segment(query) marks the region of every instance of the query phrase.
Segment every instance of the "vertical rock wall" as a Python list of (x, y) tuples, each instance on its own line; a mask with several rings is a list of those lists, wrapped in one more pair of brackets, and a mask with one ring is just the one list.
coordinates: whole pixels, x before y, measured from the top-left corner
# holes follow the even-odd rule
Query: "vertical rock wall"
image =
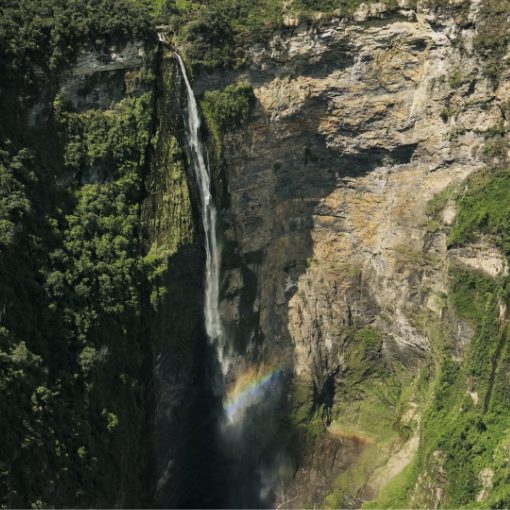
[[(509, 96), (504, 75), (496, 89), (486, 75), (479, 56), (474, 50), (479, 3), (473, 1), (460, 24), (446, 13), (436, 15), (430, 10), (402, 10), (383, 15), (360, 12), (355, 22), (335, 19), (314, 26), (302, 25), (276, 34), (267, 45), (251, 47), (251, 65), (245, 72), (203, 77), (196, 82), (197, 91), (248, 80), (258, 101), (246, 126), (223, 140), (231, 203), (224, 212), (225, 240), (238, 256), (226, 259), (223, 311), (232, 331), (242, 331), (248, 359), (285, 359), (293, 366), (294, 382), (289, 401), (294, 428), (305, 431), (296, 482), (279, 502), (297, 507), (309, 504), (356, 506), (375, 496), (382, 486), (408, 464), (417, 449), (420, 414), (412, 374), (430, 360), (433, 347), (425, 322), (442, 324), (450, 266), (461, 263), (500, 274), (506, 264), (494, 248), (459, 255), (447, 249), (446, 235), (432, 225), (429, 202), (487, 164), (483, 146), (493, 127), (505, 122), (504, 105)], [(461, 353), (474, 331), (459, 320), (451, 339)], [(456, 213), (450, 206), (439, 221), (449, 225)], [(341, 500), (324, 499), (333, 489), (335, 477)], [(341, 473), (350, 472), (349, 488), (342, 489)]]

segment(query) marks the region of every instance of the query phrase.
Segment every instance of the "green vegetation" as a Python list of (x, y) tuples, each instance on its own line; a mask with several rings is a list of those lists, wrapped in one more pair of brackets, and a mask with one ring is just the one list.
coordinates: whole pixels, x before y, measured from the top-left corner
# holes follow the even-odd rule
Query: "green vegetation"
[[(291, 4), (291, 9), (295, 12), (307, 13), (308, 12), (321, 12), (325, 13), (332, 12), (336, 12), (345, 15), (350, 15), (358, 9), (362, 3), (375, 3), (375, 2), (359, 0), (296, 0)], [(385, 4), (391, 9), (399, 7), (398, 0), (387, 0)], [(410, 7), (416, 7), (416, 1), (410, 2)]]
[(251, 109), (254, 103), (254, 97), (252, 88), (247, 84), (242, 84), (238, 85), (228, 85), (224, 90), (207, 91), (203, 96), (200, 102), (201, 109), (205, 120), (208, 132), (212, 136), (213, 142), (213, 149), (214, 160), (217, 165), (220, 163), (222, 155), (221, 151), (222, 143), (222, 137), (227, 133), (235, 130), (239, 128), (246, 122)]
[[(165, 12), (176, 42), (180, 48), (184, 49), (188, 62), (195, 71), (209, 71), (219, 67), (241, 67), (246, 61), (245, 45), (265, 41), (283, 26), (284, 15), (290, 15), (302, 20), (312, 22), (314, 13), (349, 16), (366, 0), (295, 0), (291, 3), (280, 0), (167, 0)], [(398, 0), (390, 0), (385, 3), (391, 8), (398, 8)], [(368, 4), (376, 1), (369, 0)]]
[(461, 69), (454, 69), (450, 74), (448, 78), (448, 82), (452, 88), (459, 88), (465, 81), (465, 77)]
[(242, 84), (238, 85), (228, 85), (225, 89), (218, 91), (207, 91), (204, 95), (201, 104), (202, 110), (207, 122), (215, 136), (234, 130), (242, 125), (247, 119), (250, 109), (254, 102), (254, 97), (252, 87), (247, 84)]
[[(341, 342), (343, 355), (342, 371), (335, 375), (334, 394), (324, 399), (318, 381), (311, 387), (300, 386), (294, 387), (291, 399), (290, 422), (289, 427), (294, 433), (289, 445), (298, 460), (307, 454), (309, 450), (315, 448), (319, 451), (335, 439), (349, 446), (345, 451), (356, 457), (353, 463), (348, 463), (349, 456), (345, 459), (346, 467), (334, 482), (330, 492), (320, 505), (326, 508), (343, 508), (358, 502), (368, 478), (389, 456), (393, 448), (408, 439), (413, 433), (415, 422), (402, 423), (401, 418), (408, 408), (407, 404), (418, 390), (411, 372), (397, 364), (391, 369), (382, 353), (383, 336), (378, 329), (368, 326), (354, 326), (342, 332)], [(323, 388), (327, 388), (327, 381), (322, 381)]]
[[(73, 1), (28, 0), (21, 2), (4, 1), (0, 18), (0, 71), (4, 78), (0, 103), (0, 281), (0, 400), (4, 416), (0, 423), (0, 507), (93, 506), (137, 505), (142, 496), (140, 471), (144, 468), (140, 454), (143, 402), (141, 334), (144, 329), (142, 289), (146, 281), (140, 233), (139, 207), (152, 121), (152, 96), (149, 92), (150, 76), (125, 76), (126, 97), (107, 111), (94, 110), (76, 111), (55, 94), (64, 71), (82, 50), (92, 47), (100, 53), (113, 44), (120, 45), (129, 40), (151, 38), (155, 3), (129, 0)], [(44, 104), (45, 112), (31, 128), (28, 121), (31, 108), (37, 103)]]
[[(326, 12), (336, 11), (345, 14), (351, 14), (364, 2), (361, 0), (295, 0), (292, 5), (292, 10), (299, 12)], [(397, 0), (390, 0), (386, 2), (389, 7), (397, 7), (398, 4)]]
[[(3, 0), (0, 21), (0, 74), (4, 77), (0, 98), (0, 302), (0, 405), (4, 415), (0, 423), (0, 507), (93, 506), (140, 506), (142, 500), (144, 381), (148, 332), (165, 339), (167, 352), (189, 368), (200, 354), (190, 339), (201, 309), (181, 306), (190, 286), (191, 256), (187, 251), (181, 262), (173, 260), (182, 244), (192, 244), (193, 232), (189, 191), (185, 176), (186, 155), (179, 143), (179, 134), (167, 124), (176, 112), (160, 102), (160, 125), (154, 126), (154, 89), (169, 95), (170, 72), (156, 88), (149, 70), (122, 78), (122, 98), (105, 109), (76, 108), (57, 93), (66, 71), (82, 50), (93, 49), (100, 54), (131, 40), (155, 41), (154, 24), (168, 19), (177, 42), (183, 46), (194, 71), (244, 65), (246, 44), (265, 40), (282, 24), (284, 13), (311, 20), (313, 12), (351, 14), (363, 0), (296, 0), (286, 8), (281, 0), (97, 0)], [(417, 395), (430, 405), (422, 424), (422, 447), (415, 459), (380, 495), (381, 506), (399, 506), (408, 503), (421, 473), (433, 478), (441, 468), (447, 472), (445, 506), (474, 505), (481, 488), (480, 472), (494, 469), (494, 489), (480, 506), (504, 507), (510, 505), (510, 428), (508, 387), (510, 368), (509, 329), (499, 317), (510, 291), (509, 279), (493, 280), (476, 273), (456, 270), (452, 272), (446, 319), (462, 318), (476, 333), (461, 360), (447, 337), (455, 338), (446, 323), (429, 332), (434, 344), (434, 367), (426, 366), (418, 376), (382, 360), (382, 334), (375, 328), (354, 326), (342, 332), (344, 365), (335, 380), (335, 393), (319, 400), (320, 387), (294, 387), (289, 425), (305, 443), (293, 442), (299, 456), (327, 432), (365, 445), (360, 463), (340, 476), (325, 504), (338, 508), (356, 497), (375, 465), (373, 459), (386, 456), (416, 431), (414, 423), (402, 423), (404, 404)], [(449, 245), (458, 247), (484, 234), (510, 258), (510, 172), (499, 169), (478, 173), (457, 199), (459, 214), (450, 234)], [(205, 93), (200, 101), (216, 191), (223, 203), (227, 198), (223, 167), (223, 139), (242, 129), (254, 106), (253, 90), (244, 83)], [(488, 64), (486, 74), (497, 85), (502, 69), (502, 56), (508, 44), (508, 1), (489, 0), (481, 5), (482, 19), (474, 46)], [(504, 163), (508, 144), (505, 126), (498, 126), (487, 134), (484, 156)], [(430, 214), (436, 217), (457, 191), (450, 190), (430, 203)], [(404, 249), (400, 256), (427, 265), (435, 261)], [(453, 70), (449, 83), (456, 88), (465, 81), (460, 71)], [(156, 215), (161, 223), (149, 225), (144, 233), (141, 223)], [(31, 124), (32, 113), (42, 104), (46, 111)], [(182, 275), (169, 282), (172, 262)], [(456, 113), (446, 108), (441, 117), (446, 121)], [(316, 156), (305, 146), (305, 163)], [(163, 318), (166, 309), (176, 311)]]
[(454, 307), (459, 317), (468, 321), (475, 325), (481, 324), (487, 315), (495, 315), (494, 299), (497, 295), (497, 285), (492, 279), (482, 276), (477, 273), (464, 271), (458, 271), (454, 273), (451, 285), (451, 296)]
[(282, 16), (282, 0), (214, 0), (209, 2), (188, 2), (180, 1), (167, 3), (167, 15), (172, 29), (180, 46), (185, 48), (187, 58), (194, 68), (208, 70), (223, 66), (228, 67), (238, 67), (245, 62), (244, 43), (266, 39), (281, 22)]
[(354, 329), (346, 331), (346, 338), (345, 343), (347, 348), (346, 357), (346, 369), (343, 379), (343, 384), (349, 390), (372, 375), (384, 375), (385, 366), (381, 359), (382, 335), (378, 330), (368, 327), (364, 327), (360, 329)]
[(415, 461), (413, 461), (409, 464), (382, 489), (376, 500), (365, 503), (362, 507), (364, 509), (399, 509), (409, 507), (408, 500), (408, 494), (410, 494), (413, 488), (412, 484), (414, 480), (412, 475), (416, 468), (415, 465)]
[(506, 170), (487, 170), (472, 177), (469, 182), (468, 190), (458, 200), (459, 211), (457, 220), (450, 235), (450, 245), (460, 245), (472, 240), (478, 235), (483, 234), (491, 236), (496, 244), (503, 250), (506, 255), (510, 257), (510, 205), (508, 199), (510, 187), (510, 172)]
[[(26, 168), (31, 159), (31, 153), (26, 149), (24, 149), (11, 156), (8, 150), (0, 150), (0, 252), (13, 244), (16, 230), (16, 225), (21, 223), (23, 219), (31, 210), (31, 204), (26, 192), (26, 186), (31, 184), (35, 179), (35, 174)], [(10, 143), (6, 145), (9, 147)]]
[[(17, 234), (8, 220), (3, 220), (2, 238), (10, 248), (2, 257), (2, 278), (6, 285), (4, 292), (16, 292), (14, 302), (2, 295), (3, 306), (15, 307), (6, 314), (1, 330), (2, 388), (2, 407), (10, 410), (7, 420), (2, 420), (4, 444), (0, 457), (1, 503), (9, 507), (60, 504), (75, 506), (101, 503), (110, 506), (124, 498), (139, 497), (139, 478), (131, 467), (138, 463), (138, 449), (124, 446), (138, 443), (141, 425), (142, 395), (139, 373), (141, 362), (139, 342), (141, 319), (140, 285), (143, 279), (138, 231), (138, 206), (145, 149), (148, 142), (150, 115), (150, 95), (125, 99), (111, 112), (58, 113), (68, 171), (85, 176), (95, 167), (103, 165), (106, 174), (100, 182), (82, 185), (75, 180), (60, 194), (58, 209), (46, 212), (39, 224), (24, 223), (24, 215), (42, 212), (22, 194), (22, 185), (10, 184), (11, 189), (21, 190), (11, 196), (6, 213), (27, 228)], [(16, 251), (25, 249), (37, 255), (25, 261), (17, 258)], [(29, 170), (21, 173), (19, 153), (13, 160), (19, 174), (30, 174)], [(14, 463), (10, 459), (14, 451), (19, 456)]]
[(330, 428), (330, 433), (357, 447), (359, 451), (353, 464), (340, 474), (335, 481), (331, 492), (325, 499), (323, 504), (327, 508), (343, 508), (355, 502), (361, 503), (364, 489), (368, 480), (377, 468), (383, 465), (395, 448), (401, 445), (413, 435), (416, 425), (414, 421), (402, 422), (402, 417), (408, 408), (407, 403), (416, 399), (418, 389), (413, 378), (412, 372), (401, 367), (391, 370), (383, 364), (381, 358), (376, 371), (366, 373), (361, 379), (348, 382), (333, 411), (334, 419)]
[[(367, 508), (400, 508), (408, 506), (426, 507), (433, 505), (435, 496), (429, 487), (439, 487), (444, 491), (441, 503), (444, 507), (457, 507), (506, 508), (510, 503), (510, 469), (507, 463), (510, 439), (510, 402), (507, 389), (510, 366), (510, 333), (503, 310), (510, 304), (508, 277), (493, 279), (480, 273), (453, 268), (452, 272), (445, 320), (439, 324), (428, 323), (427, 332), (434, 348), (434, 364), (431, 370), (426, 367), (429, 390), (424, 402), (426, 411), (422, 419), (420, 448), (413, 462), (381, 492), (377, 500), (369, 504)], [(469, 178), (466, 189), (449, 188), (429, 202), (428, 213), (432, 216), (438, 216), (447, 203), (455, 198), (458, 213), (449, 235), (450, 246), (461, 246), (483, 235), (500, 247), (510, 261), (510, 211), (507, 205), (510, 188), (510, 173), (506, 170), (493, 170), (487, 169)], [(467, 322), (474, 331), (474, 337), (462, 353), (457, 344), (454, 317)], [(492, 488), (483, 495), (484, 476), (489, 477)]]
[(13, 0), (3, 0), (2, 5), (2, 14), (0, 18), (0, 75), (9, 77), (10, 84), (27, 89), (40, 88), (41, 79), (54, 81), (55, 71), (72, 62), (81, 48), (92, 45), (99, 50), (107, 48), (110, 44), (135, 39), (147, 39), (152, 32), (153, 19), (158, 3), (151, 0), (78, 0), (74, 1), (58, 0), (25, 0), (21, 2)]
[(452, 186), (448, 186), (441, 192), (437, 194), (428, 202), (426, 210), (427, 218), (425, 226), (427, 233), (434, 233), (444, 229), (444, 224), (442, 219), (442, 215), (444, 210), (450, 201), (453, 201), (457, 192), (456, 188)]
[(503, 68), (506, 64), (503, 57), (505, 56), (510, 40), (510, 4), (505, 0), (487, 0), (482, 3), (480, 10), (480, 17), (481, 21), (478, 27), (477, 35), (474, 42), (475, 48), (479, 53), (483, 59), (485, 73), (495, 86), (498, 84)]
[(234, 132), (242, 127), (246, 122), (255, 102), (252, 86), (244, 83), (229, 86), (222, 90), (207, 91), (200, 100), (200, 105), (207, 129), (207, 136), (206, 140), (209, 157), (209, 164), (212, 175), (217, 197), (220, 203), (225, 204), (227, 197), (227, 185), (223, 168), (223, 137), (229, 133)]
[[(443, 469), (447, 472), (444, 505), (448, 507), (472, 505), (482, 488), (479, 474), (485, 469), (492, 469), (495, 453), (500, 443), (506, 440), (510, 423), (507, 407), (501, 407), (500, 398), (506, 399), (505, 393), (494, 392), (494, 384), (502, 377), (506, 379), (506, 373), (510, 367), (505, 360), (509, 337), (507, 329), (498, 321), (500, 292), (499, 284), (487, 278), (472, 273), (456, 272), (453, 276), (451, 295), (452, 306), (458, 316), (470, 322), (477, 331), (462, 362), (454, 361), (447, 345), (442, 352), (440, 365), (436, 377), (435, 392), (432, 404), (424, 417), (422, 433), (422, 446), (418, 460), (416, 473), (429, 472), (431, 477), (437, 478), (437, 469)], [(501, 499), (498, 504), (508, 505), (510, 493), (502, 489), (508, 484), (508, 480), (498, 480), (501, 484), (495, 484)], [(434, 460), (440, 459), (440, 466), (434, 466)], [(484, 500), (483, 507), (489, 503)]]

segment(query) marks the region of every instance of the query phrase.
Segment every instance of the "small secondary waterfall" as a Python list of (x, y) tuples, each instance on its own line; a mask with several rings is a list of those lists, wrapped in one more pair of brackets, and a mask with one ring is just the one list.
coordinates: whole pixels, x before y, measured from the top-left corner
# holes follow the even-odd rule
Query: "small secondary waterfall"
[(217, 212), (211, 194), (211, 182), (199, 133), (200, 125), (197, 103), (188, 79), (183, 61), (179, 54), (175, 53), (186, 87), (187, 99), (187, 112), (186, 127), (193, 163), (193, 168), (200, 195), (202, 221), (205, 234), (206, 266), (205, 296), (204, 309), (206, 331), (209, 338), (216, 348), (219, 361), (224, 375), (228, 372), (229, 364), (226, 356), (223, 330), (219, 310), (220, 252), (217, 233)]

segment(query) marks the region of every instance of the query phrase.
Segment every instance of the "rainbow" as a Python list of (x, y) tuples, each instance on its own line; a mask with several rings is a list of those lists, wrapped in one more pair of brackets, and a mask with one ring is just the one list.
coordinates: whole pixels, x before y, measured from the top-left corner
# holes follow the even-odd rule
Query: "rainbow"
[(246, 409), (259, 401), (267, 390), (276, 384), (283, 373), (283, 368), (279, 365), (274, 365), (267, 367), (263, 366), (249, 369), (240, 375), (228, 391), (223, 404), (225, 413), (230, 423), (236, 422)]

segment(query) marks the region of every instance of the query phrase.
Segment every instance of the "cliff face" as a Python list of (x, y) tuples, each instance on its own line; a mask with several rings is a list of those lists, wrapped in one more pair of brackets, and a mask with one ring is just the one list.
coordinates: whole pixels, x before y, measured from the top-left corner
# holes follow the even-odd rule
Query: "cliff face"
[[(454, 313), (449, 296), (452, 275), (459, 270), (474, 271), (495, 280), (507, 276), (507, 259), (492, 240), (486, 238), (455, 247), (448, 247), (448, 229), (455, 221), (457, 210), (454, 190), (462, 190), (469, 176), (493, 163), (487, 144), (499, 126), (507, 126), (508, 73), (502, 75), (498, 86), (488, 79), (483, 59), (475, 50), (481, 24), (478, 2), (472, 2), (460, 20), (447, 12), (403, 10), (381, 13), (385, 8), (359, 10), (352, 21), (332, 19), (311, 25), (299, 24), (275, 34), (267, 44), (250, 47), (250, 68), (237, 74), (198, 76), (194, 87), (199, 91), (247, 80), (253, 87), (256, 103), (244, 128), (224, 136), (224, 160), (231, 202), (223, 214), (226, 246), (237, 254), (225, 263), (223, 309), (231, 330), (247, 347), (248, 359), (284, 359), (293, 366), (293, 390), (289, 396), (293, 425), (303, 441), (295, 475), (279, 503), (293, 507), (316, 504), (347, 507), (374, 498), (384, 486), (415, 459), (429, 459), (420, 440), (420, 417), (430, 403), (435, 359), (450, 355), (460, 364), (468, 350), (477, 326)], [(442, 480), (441, 448), (434, 452), (435, 461), (420, 460), (421, 475), (433, 478), (426, 487), (417, 483), (412, 504), (426, 506), (444, 504)], [(446, 343), (453, 354), (438, 354)], [(428, 382), (419, 379), (429, 369)]]
[[(510, 498), (509, 328), (510, 182), (508, 168), (510, 96), (509, 7), (501, 1), (401, 1), (363, 5), (351, 15), (315, 13), (306, 20), (286, 14), (282, 27), (243, 47), (216, 18), (213, 35), (229, 35), (209, 48), (203, 9), (186, 45), (178, 48), (184, 57), (201, 57), (202, 67), (243, 63), (238, 69), (195, 73), (193, 86), (199, 100), (222, 236), (221, 312), (234, 359), (225, 386), (274, 370), (280, 389), (248, 411), (243, 433), (220, 438), (221, 396), (214, 395), (215, 351), (207, 342), (203, 324), (203, 241), (199, 204), (183, 122), (186, 101), (171, 49), (155, 40), (148, 13), (114, 20), (115, 36), (94, 17), (74, 32), (64, 52), (46, 25), (35, 31), (33, 43), (0, 63), (19, 80), (1, 84), (0, 172), (0, 403), (7, 416), (0, 424), (5, 446), (0, 453), (0, 506), (84, 506), (233, 507), (254, 501), (283, 508), (316, 506), (338, 508), (509, 506)], [(91, 32), (99, 38), (94, 47), (84, 42)]]

